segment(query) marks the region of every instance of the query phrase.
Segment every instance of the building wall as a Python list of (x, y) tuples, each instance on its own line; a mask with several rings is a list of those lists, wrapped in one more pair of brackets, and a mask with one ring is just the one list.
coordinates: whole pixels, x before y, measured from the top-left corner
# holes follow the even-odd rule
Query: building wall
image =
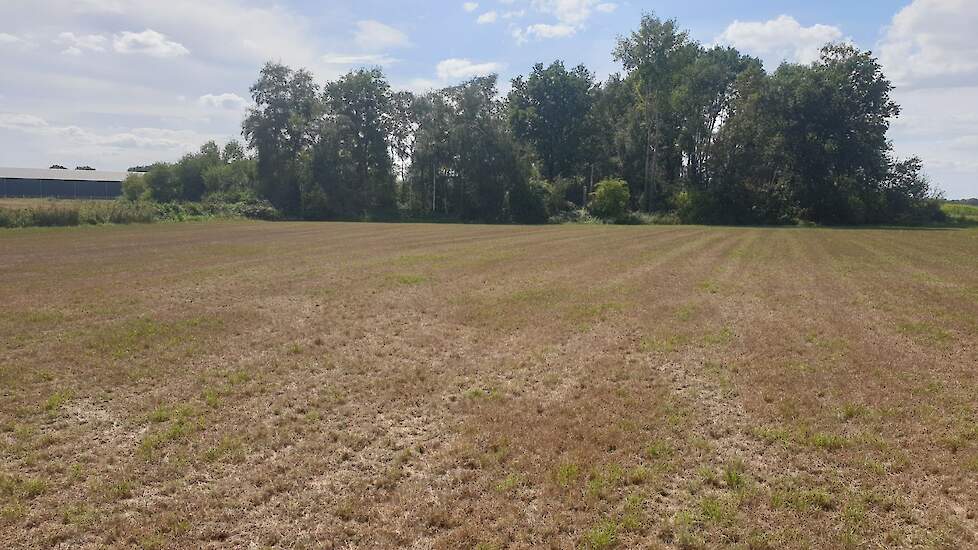
[(58, 198), (67, 199), (77, 198), (82, 199), (110, 199), (122, 195), (121, 182), (115, 181), (70, 181), (64, 180), (0, 178), (0, 197)]

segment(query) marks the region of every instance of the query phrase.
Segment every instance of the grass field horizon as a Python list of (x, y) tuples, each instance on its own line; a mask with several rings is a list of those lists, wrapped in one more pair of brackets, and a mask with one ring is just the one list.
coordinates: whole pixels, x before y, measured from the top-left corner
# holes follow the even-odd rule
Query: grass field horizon
[(541, 226), (214, 221), (202, 223), (0, 230), (0, 546), (13, 548), (186, 547), (326, 548), (963, 548), (978, 542), (978, 229), (867, 229), (569, 225)]

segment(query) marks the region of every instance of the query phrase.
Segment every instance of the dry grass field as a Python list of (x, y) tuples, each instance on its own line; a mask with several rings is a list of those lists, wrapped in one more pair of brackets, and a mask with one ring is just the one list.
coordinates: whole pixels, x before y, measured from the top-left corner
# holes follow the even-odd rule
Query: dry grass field
[(302, 223), (215, 222), (0, 231), (0, 547), (7, 548), (659, 548), (967, 548), (978, 543), (978, 230), (863, 230), (578, 226), (537, 227)]

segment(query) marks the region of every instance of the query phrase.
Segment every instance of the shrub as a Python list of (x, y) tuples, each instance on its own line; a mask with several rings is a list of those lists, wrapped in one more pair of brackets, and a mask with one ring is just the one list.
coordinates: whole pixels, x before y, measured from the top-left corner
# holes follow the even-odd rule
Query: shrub
[(141, 174), (130, 173), (122, 183), (122, 192), (124, 197), (131, 201), (135, 201), (148, 197), (149, 191), (146, 182)]
[(77, 207), (58, 204), (50, 204), (31, 209), (33, 221), (30, 225), (43, 227), (66, 226), (72, 226), (79, 225), (79, 211)]
[(514, 222), (529, 224), (538, 224), (545, 223), (548, 219), (548, 204), (554, 189), (545, 181), (532, 179), (527, 182), (519, 182), (509, 194), (509, 208), (511, 216)]
[(592, 214), (602, 219), (614, 221), (623, 218), (626, 213), (630, 197), (628, 186), (625, 181), (617, 179), (608, 179), (599, 182), (591, 195), (591, 199), (588, 208)]
[(100, 224), (109, 223), (118, 224), (141, 223), (152, 223), (156, 218), (156, 211), (150, 204), (142, 202), (129, 202), (121, 201), (92, 202), (82, 204), (79, 208), (80, 222), (84, 224)]

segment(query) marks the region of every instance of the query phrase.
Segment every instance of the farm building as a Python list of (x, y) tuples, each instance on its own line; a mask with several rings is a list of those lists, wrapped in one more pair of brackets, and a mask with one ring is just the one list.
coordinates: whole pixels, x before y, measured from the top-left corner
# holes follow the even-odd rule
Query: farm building
[(122, 182), (129, 173), (88, 170), (37, 169), (21, 168), (0, 168), (0, 197), (36, 197), (69, 199), (73, 198), (86, 199), (108, 199), (120, 196), (122, 192)]

